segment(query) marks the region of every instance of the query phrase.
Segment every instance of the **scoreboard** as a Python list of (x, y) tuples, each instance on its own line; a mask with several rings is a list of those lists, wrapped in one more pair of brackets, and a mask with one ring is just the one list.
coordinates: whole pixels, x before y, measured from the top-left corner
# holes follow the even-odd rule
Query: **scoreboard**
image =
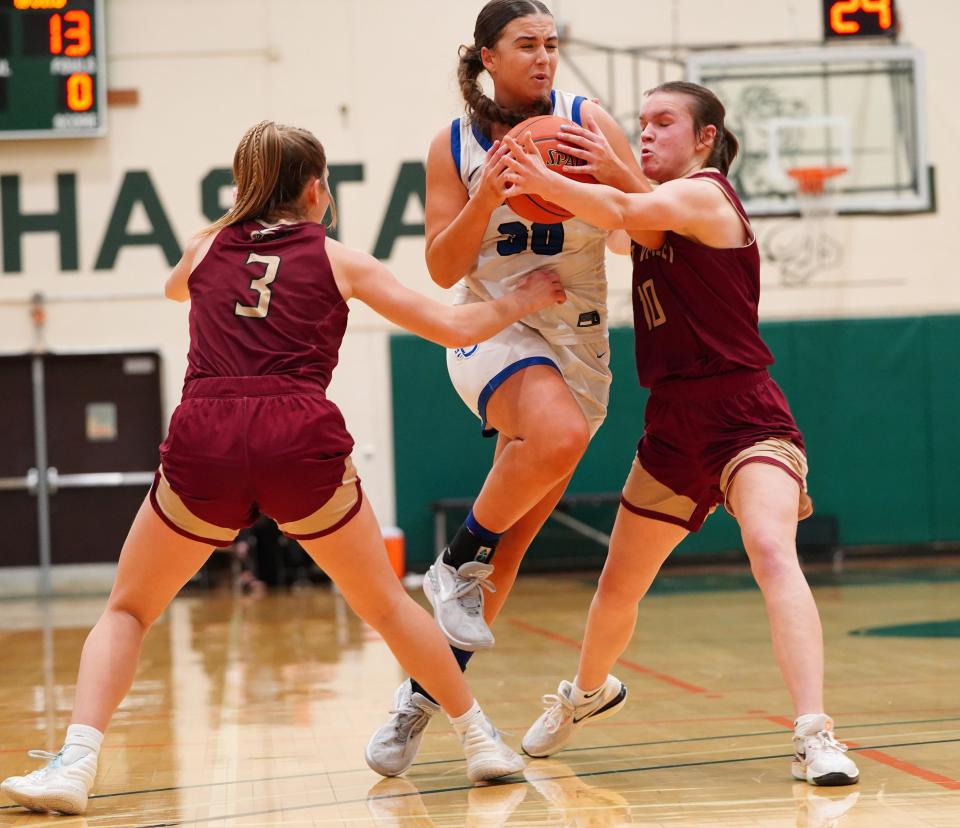
[(91, 137), (105, 134), (106, 90), (102, 0), (0, 0), (0, 139)]

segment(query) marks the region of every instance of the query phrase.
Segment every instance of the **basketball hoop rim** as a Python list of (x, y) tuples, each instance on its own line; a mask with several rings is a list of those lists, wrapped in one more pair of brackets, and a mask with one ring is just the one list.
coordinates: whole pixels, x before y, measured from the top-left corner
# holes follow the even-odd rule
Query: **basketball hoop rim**
[(797, 182), (798, 191), (805, 194), (819, 194), (823, 193), (826, 181), (844, 174), (848, 171), (848, 167), (842, 166), (809, 166), (807, 167), (793, 167), (786, 169), (787, 174)]

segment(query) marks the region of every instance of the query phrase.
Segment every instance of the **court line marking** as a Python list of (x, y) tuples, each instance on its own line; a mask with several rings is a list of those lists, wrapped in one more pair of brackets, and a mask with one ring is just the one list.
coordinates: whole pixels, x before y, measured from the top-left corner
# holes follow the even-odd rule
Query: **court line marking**
[(856, 750), (862, 755), (891, 767), (937, 785), (946, 789), (954, 791), (960, 790), (960, 781), (920, 766), (895, 757), (873, 748), (859, 746), (855, 743), (848, 743), (851, 749)]
[[(865, 748), (850, 742), (846, 742), (851, 749), (860, 750), (866, 757), (900, 771), (950, 790), (960, 790), (960, 781), (886, 754), (875, 748)], [(510, 618), (507, 623), (580, 650), (583, 643), (570, 638), (536, 626), (520, 619)], [(623, 659), (618, 659), (616, 663), (658, 679), (665, 680), (674, 685), (693, 692), (706, 693), (705, 689), (696, 687), (673, 677), (662, 674)], [(793, 731), (793, 721), (780, 716), (764, 715), (761, 711), (760, 718), (782, 725), (789, 731)]]
[[(244, 785), (365, 772), (368, 768), (359, 768), (266, 777), (122, 791), (90, 795), (90, 801), (140, 795), (221, 787), (231, 785)], [(601, 745), (565, 749), (565, 753), (608, 750), (644, 746), (652, 746), (757, 736), (782, 735), (782, 731), (764, 731), (760, 732), (645, 742)], [(573, 776), (587, 776), (611, 773), (625, 773), (676, 767), (682, 767), (751, 761), (768, 758), (789, 758), (792, 754), (784, 753), (772, 756), (714, 760), (705, 760), (701, 762), (587, 772)], [(869, 747), (859, 746), (850, 748), (856, 752), (866, 752), (884, 748), (907, 747), (941, 744), (960, 743), (960, 737), (954, 738), (886, 744)], [(414, 763), (413, 767), (420, 768), (436, 765), (460, 763), (464, 761), (462, 757)], [(861, 724), (853, 727), (866, 727), (887, 725), (924, 723), (920, 722), (905, 721)], [(428, 793), (439, 793), (457, 790), (470, 790), (471, 785), (425, 791)], [(16, 809), (18, 805), (0, 806), (0, 811)], [(395, 794), (383, 797), (408, 795)]]
[[(706, 689), (629, 660), (619, 658), (616, 663), (620, 664), (635, 672), (647, 675), (654, 679), (668, 684), (691, 693), (700, 694), (711, 692)], [(528, 631), (573, 647), (579, 650), (581, 646), (580, 642), (537, 626), (518, 618), (511, 618), (507, 621), (512, 625)]]
[[(190, 825), (222, 821), (287, 812), (362, 804), (372, 799), (396, 799), (412, 796), (426, 796), (445, 793), (468, 791), (476, 787), (471, 784), (421, 790), (400, 794), (388, 794), (358, 799), (296, 805), (283, 804), (274, 808), (215, 816), (209, 815), (202, 818), (141, 824), (138, 828), (171, 828), (182, 825)], [(550, 779), (599, 777), (614, 774), (623, 774), (743, 763), (787, 758), (790, 754), (779, 754), (753, 757), (740, 757), (731, 759), (709, 760), (617, 769), (609, 769), (555, 776)], [(910, 747), (933, 744), (960, 743), (960, 739), (948, 739), (890, 744), (878, 746), (884, 748)], [(503, 785), (518, 784), (533, 785), (527, 780), (499, 783)], [(96, 795), (90, 799), (107, 798), (118, 794)], [(1, 810), (20, 806), (4, 806)]]
[[(665, 740), (564, 748), (565, 753), (600, 750), (666, 745), (693, 742), (710, 741), (753, 737), (758, 736), (783, 736), (783, 730), (774, 731), (759, 731), (747, 733), (733, 734)], [(867, 723), (845, 726), (844, 730), (873, 727), (960, 721), (960, 717), (952, 717), (943, 719), (911, 720)]]

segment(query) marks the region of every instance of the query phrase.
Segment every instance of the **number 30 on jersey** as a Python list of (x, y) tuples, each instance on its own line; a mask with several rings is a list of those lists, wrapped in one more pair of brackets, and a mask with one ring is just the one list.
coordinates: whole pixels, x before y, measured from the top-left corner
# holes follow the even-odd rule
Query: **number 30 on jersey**
[(501, 224), (496, 229), (506, 237), (497, 242), (497, 253), (502, 256), (507, 256), (525, 252), (529, 248), (533, 253), (541, 255), (555, 255), (562, 252), (564, 240), (564, 228), (562, 223), (550, 224), (533, 223), (529, 230), (523, 223), (514, 221)]

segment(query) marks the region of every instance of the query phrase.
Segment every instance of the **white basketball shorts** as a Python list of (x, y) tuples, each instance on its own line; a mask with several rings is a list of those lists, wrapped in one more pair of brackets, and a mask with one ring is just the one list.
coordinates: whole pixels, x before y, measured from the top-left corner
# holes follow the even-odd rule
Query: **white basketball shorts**
[(592, 436), (598, 430), (606, 415), (611, 380), (609, 342), (605, 336), (574, 345), (553, 345), (533, 328), (518, 322), (488, 340), (473, 346), (447, 350), (447, 366), (453, 385), (466, 405), (480, 419), (483, 435), (490, 436), (497, 432), (486, 423), (486, 408), (490, 397), (503, 382), (518, 371), (533, 365), (550, 365), (561, 373), (586, 418)]

